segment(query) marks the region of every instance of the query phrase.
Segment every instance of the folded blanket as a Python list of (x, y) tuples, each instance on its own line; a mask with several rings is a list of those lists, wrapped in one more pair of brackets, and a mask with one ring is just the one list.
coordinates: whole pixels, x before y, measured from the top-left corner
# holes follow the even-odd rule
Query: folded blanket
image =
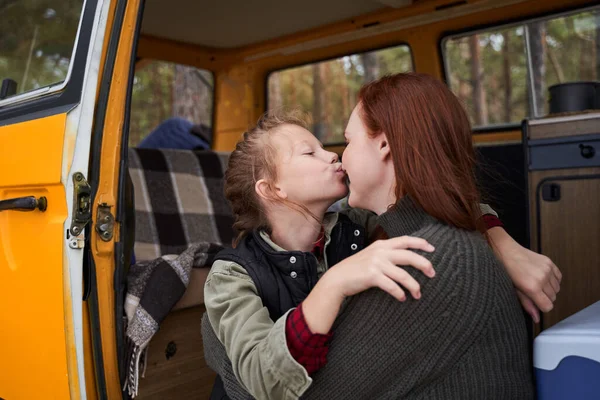
[(132, 398), (136, 396), (138, 392), (140, 365), (145, 366), (146, 356), (148, 345), (151, 339), (158, 330), (161, 323), (184, 293), (188, 285), (192, 268), (211, 266), (215, 256), (223, 247), (219, 245), (210, 243), (197, 243), (189, 246), (181, 255), (166, 255), (147, 262), (141, 262), (130, 267), (128, 278), (128, 289), (125, 301), (125, 310), (128, 322), (126, 333), (126, 357), (128, 369), (124, 390), (126, 389)]

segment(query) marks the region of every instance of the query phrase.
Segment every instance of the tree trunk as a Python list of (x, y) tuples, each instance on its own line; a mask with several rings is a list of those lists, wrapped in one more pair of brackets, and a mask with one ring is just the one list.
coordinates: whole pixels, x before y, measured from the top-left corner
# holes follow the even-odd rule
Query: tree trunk
[(181, 117), (196, 124), (202, 123), (211, 127), (212, 111), (212, 93), (213, 89), (211, 83), (212, 77), (206, 72), (198, 70), (192, 67), (177, 65), (175, 67), (173, 82), (173, 116)]
[[(469, 108), (470, 101), (472, 101), (472, 88), (470, 80), (468, 80), (466, 75), (460, 66), (457, 65), (456, 70), (451, 72), (455, 77), (458, 83), (458, 92), (457, 94), (463, 105), (468, 111), (470, 119), (473, 118), (471, 106)], [(462, 38), (457, 45), (461, 59), (470, 60), (470, 55), (469, 38)], [(474, 123), (474, 119), (470, 122)]]
[(551, 47), (547, 47), (546, 49), (548, 53), (548, 57), (556, 76), (559, 84), (565, 82), (565, 79), (563, 70), (557, 57), (554, 51)]
[(595, 33), (595, 60), (596, 64), (595, 71), (595, 80), (600, 80), (600, 11), (597, 11), (595, 15), (595, 27), (596, 25)]
[(511, 122), (512, 112), (512, 87), (511, 74), (510, 51), (510, 33), (508, 30), (503, 36), (503, 46), (502, 50), (503, 56), (503, 63), (504, 107), (504, 122), (507, 123)]
[(313, 105), (312, 109), (313, 125), (313, 133), (318, 139), (322, 141), (325, 131), (323, 116), (324, 94), (321, 71), (322, 69), (322, 63), (316, 63), (312, 65), (313, 85)]
[(277, 109), (281, 109), (283, 104), (282, 100), (281, 85), (281, 74), (278, 72), (273, 73), (269, 79), (269, 86), (268, 107), (270, 110)]
[(477, 34), (470, 37), (471, 71), (471, 82), (473, 89), (473, 100), (475, 116), (475, 125), (480, 126), (488, 125), (487, 105), (484, 87), (482, 83), (482, 77), (483, 73), (480, 58), (480, 48)]
[(368, 83), (378, 79), (379, 75), (379, 62), (377, 56), (374, 52), (367, 52), (369, 53), (364, 53), (360, 55), (364, 70), (364, 84)]
[[(350, 102), (348, 82), (348, 76), (345, 72), (343, 65), (340, 68), (340, 73), (342, 77), (341, 88), (342, 107), (343, 111), (343, 118), (349, 118), (351, 111), (350, 106)], [(342, 60), (337, 62), (343, 62)]]
[(545, 60), (545, 33), (546, 31), (544, 22), (536, 22), (529, 25), (529, 30), (530, 48), (532, 68), (532, 76), (534, 88), (534, 92), (533, 95), (535, 99), (536, 108), (534, 111), (534, 116), (541, 116), (545, 114), (546, 97), (545, 78), (546, 73)]
[(146, 135), (152, 130), (161, 122), (168, 117), (167, 110), (165, 110), (165, 103), (168, 104), (167, 101), (158, 101), (158, 99), (163, 99), (168, 94), (163, 92), (163, 83), (161, 77), (160, 65), (157, 63), (153, 63), (151, 66), (151, 74), (153, 86), (153, 102), (156, 109), (154, 116), (157, 120), (152, 121), (149, 131), (144, 133)]
[(333, 87), (332, 82), (331, 62), (322, 63), (321, 74), (322, 82), (324, 82), (323, 89), (323, 112), (324, 130), (323, 143), (330, 143), (333, 139), (334, 132), (333, 131), (333, 115), (334, 113), (332, 108), (333, 104), (332, 100), (331, 91)]
[(292, 107), (296, 107), (297, 105), (296, 82), (298, 75), (297, 77), (299, 71), (294, 70), (290, 70), (289, 73), (290, 73), (289, 92), (289, 105)]

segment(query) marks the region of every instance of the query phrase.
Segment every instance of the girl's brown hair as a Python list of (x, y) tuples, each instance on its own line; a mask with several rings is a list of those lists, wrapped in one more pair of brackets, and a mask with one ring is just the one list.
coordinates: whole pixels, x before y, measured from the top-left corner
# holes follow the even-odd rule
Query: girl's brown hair
[[(255, 190), (255, 185), (258, 180), (265, 179), (269, 185), (277, 180), (277, 165), (278, 157), (277, 150), (271, 143), (270, 136), (278, 132), (286, 125), (294, 125), (307, 129), (308, 125), (305, 115), (298, 111), (278, 111), (265, 114), (259, 120), (256, 126), (244, 133), (242, 138), (237, 144), (229, 159), (227, 170), (225, 174), (224, 190), (226, 199), (230, 202), (235, 221), (233, 227), (238, 234), (234, 242), (234, 246), (254, 229), (263, 229), (270, 233), (271, 229), (263, 204)], [(282, 203), (312, 218), (317, 219), (307, 208), (294, 202), (276, 197), (273, 192), (270, 201)]]
[(395, 195), (398, 200), (407, 194), (429, 214), (441, 221), (463, 229), (484, 231), (479, 205), (480, 197), (475, 178), (475, 154), (472, 142), (471, 129), (468, 117), (461, 103), (444, 83), (428, 75), (415, 73), (403, 73), (384, 77), (364, 86), (359, 93), (362, 119), (372, 137), (385, 132), (389, 144), (396, 177)]

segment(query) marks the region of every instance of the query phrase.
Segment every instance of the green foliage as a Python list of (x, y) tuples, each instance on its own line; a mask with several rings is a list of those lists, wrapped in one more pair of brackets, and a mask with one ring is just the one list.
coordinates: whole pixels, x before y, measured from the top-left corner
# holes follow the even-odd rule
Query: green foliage
[[(478, 120), (487, 120), (489, 124), (519, 123), (525, 117), (534, 116), (529, 104), (532, 94), (531, 79), (541, 83), (537, 86), (536, 100), (540, 102), (538, 116), (547, 113), (549, 96), (546, 89), (554, 84), (574, 81), (599, 79), (600, 58), (598, 54), (600, 47), (600, 11), (596, 10), (543, 21), (534, 27), (533, 23), (500, 29), (496, 28), (476, 35), (479, 51), (480, 74), (474, 77), (473, 70), (474, 59), (469, 45), (472, 35), (454, 38), (446, 41), (444, 45), (444, 52), (450, 86), (458, 97), (464, 102), (473, 125)], [(473, 89), (477, 83), (483, 85), (485, 107), (476, 107)], [(529, 72), (526, 50), (526, 28), (530, 33), (530, 46), (533, 69)], [(477, 110), (486, 114), (484, 118), (476, 115)], [(542, 46), (533, 46), (537, 38)]]
[[(443, 49), (450, 87), (464, 103), (472, 122), (483, 121), (487, 124), (517, 123), (531, 115), (532, 85), (536, 88), (535, 98), (538, 103), (538, 115), (547, 112), (547, 87), (558, 83), (582, 80), (600, 80), (600, 9), (593, 10), (531, 24), (491, 29), (477, 34), (474, 42), (471, 34), (446, 40)], [(355, 104), (358, 91), (364, 83), (387, 74), (414, 70), (409, 46), (399, 46), (350, 56), (275, 72), (269, 76), (269, 107), (300, 108), (312, 115), (314, 129), (325, 143), (342, 143), (345, 124)], [(17, 94), (43, 87), (61, 83), (67, 76), (84, 0), (0, 0), (0, 79), (11, 78), (17, 82)], [(162, 62), (153, 62), (136, 72), (133, 88), (130, 129), (130, 145), (136, 145), (161, 122), (172, 116), (181, 116), (193, 122), (211, 125), (213, 88), (213, 77), (209, 72)], [(529, 71), (526, 38), (529, 29), (529, 56), (536, 64)]]
[[(368, 74), (365, 65), (367, 59), (372, 63), (371, 70), (375, 72), (373, 78), (377, 78), (386, 74), (413, 71), (411, 54), (408, 46), (402, 45), (396, 47), (360, 54), (352, 55), (318, 63), (317, 68), (313, 68), (313, 64), (288, 69), (276, 72), (269, 76), (269, 108), (283, 107), (287, 109), (298, 108), (309, 113), (315, 127), (319, 124), (323, 125), (322, 133), (320, 139), (327, 144), (343, 143), (344, 139), (343, 134), (349, 115), (356, 104), (356, 97), (361, 86), (367, 82)], [(321, 97), (321, 104), (324, 109), (317, 115), (312, 111), (316, 95)], [(322, 81), (321, 92), (315, 94), (313, 89), (316, 78)]]
[(158, 62), (152, 62), (140, 71), (136, 71), (134, 79), (130, 115), (129, 141), (132, 146), (136, 145), (158, 125), (163, 121), (172, 115), (172, 84), (174, 77), (175, 65), (173, 64)]
[(2, 20), (0, 27), (0, 79), (11, 78), (17, 82), (17, 93), (22, 93), (39, 88), (62, 82), (66, 78), (75, 41), (83, 4), (83, 0), (0, 0), (0, 13)]
[[(163, 121), (174, 116), (182, 117), (194, 123), (202, 123), (210, 127), (212, 125), (213, 89), (214, 85), (213, 76), (210, 72), (166, 62), (153, 61), (136, 72), (134, 78), (130, 116), (129, 145), (136, 146), (153, 130)], [(187, 76), (191, 80), (180, 82), (182, 76)], [(200, 113), (195, 113), (194, 109), (199, 109)], [(181, 109), (193, 111), (187, 113)]]

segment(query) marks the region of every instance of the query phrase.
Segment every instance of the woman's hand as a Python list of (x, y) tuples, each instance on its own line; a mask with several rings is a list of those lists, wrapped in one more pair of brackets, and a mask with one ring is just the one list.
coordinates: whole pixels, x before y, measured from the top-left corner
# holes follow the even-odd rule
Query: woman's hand
[(539, 320), (539, 310), (546, 312), (552, 310), (553, 304), (560, 289), (560, 283), (562, 279), (562, 274), (556, 265), (547, 257), (534, 252), (523, 247), (513, 240), (503, 228), (497, 227), (488, 230), (496, 254), (503, 263), (517, 290), (517, 294), (524, 308), (537, 324)]
[(408, 249), (417, 249), (429, 252), (434, 251), (434, 247), (423, 239), (405, 236), (375, 242), (360, 252), (342, 261), (329, 269), (318, 282), (309, 295), (303, 302), (303, 310), (306, 321), (312, 333), (328, 333), (338, 313), (344, 298), (361, 292), (371, 288), (378, 287), (403, 302), (406, 298), (405, 292), (399, 284), (408, 290), (415, 299), (421, 298), (420, 287), (417, 281), (398, 265), (409, 265), (421, 271), (430, 278), (436, 275), (430, 260)]

